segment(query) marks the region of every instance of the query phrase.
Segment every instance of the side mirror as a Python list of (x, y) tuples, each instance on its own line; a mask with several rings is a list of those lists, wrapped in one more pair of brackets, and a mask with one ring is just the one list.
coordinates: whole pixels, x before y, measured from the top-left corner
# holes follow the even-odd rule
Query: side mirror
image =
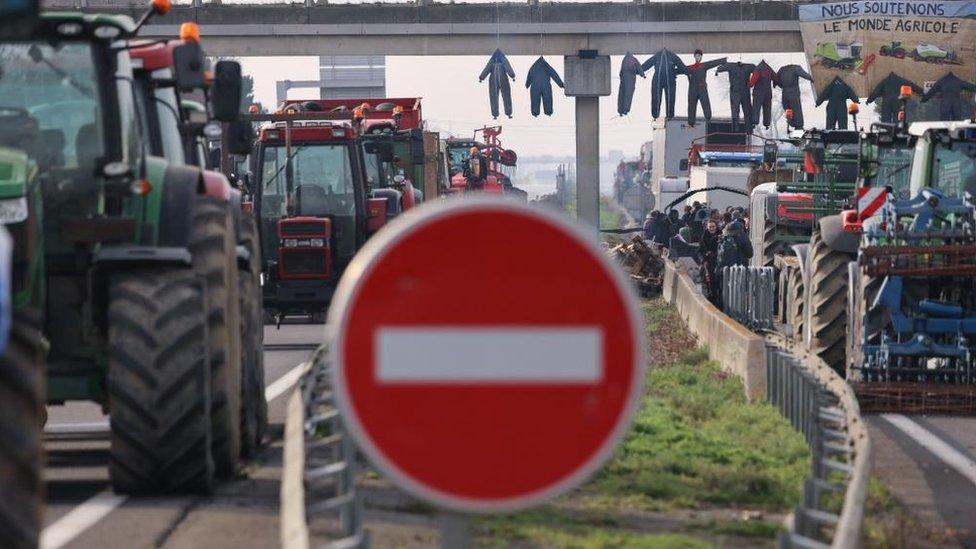
[(679, 170), (682, 171), (687, 171), (689, 168), (689, 164), (688, 159), (684, 158), (686, 159), (681, 159), (679, 163)]
[(206, 84), (205, 75), (205, 62), (203, 52), (199, 44), (194, 42), (188, 42), (173, 48), (173, 57), (175, 77), (178, 88), (182, 91), (190, 91), (204, 88)]
[(228, 123), (226, 127), (225, 140), (226, 145), (230, 154), (239, 155), (247, 155), (251, 153), (253, 145), (254, 135), (253, 129), (250, 123), (238, 120)]
[(214, 82), (211, 94), (214, 118), (222, 122), (232, 122), (238, 118), (241, 109), (242, 72), (239, 62), (222, 60), (216, 63), (214, 74)]

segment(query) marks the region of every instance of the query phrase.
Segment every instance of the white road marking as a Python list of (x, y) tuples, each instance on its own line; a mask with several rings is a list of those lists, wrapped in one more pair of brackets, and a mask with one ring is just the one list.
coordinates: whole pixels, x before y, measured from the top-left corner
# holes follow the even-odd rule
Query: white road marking
[(58, 549), (62, 547), (103, 518), (124, 502), (128, 497), (114, 494), (111, 489), (106, 489), (73, 509), (68, 513), (44, 529), (41, 535), (40, 545), (41, 549)]
[(416, 383), (455, 384), (484, 383), (524, 384), (529, 383), (559, 384), (598, 383), (603, 377), (603, 332), (597, 327), (534, 327), (500, 328), (489, 325), (463, 328), (431, 327), (418, 328), (392, 327), (379, 327), (375, 340), (377, 362), (376, 379), (382, 384)]
[(946, 443), (934, 434), (916, 422), (905, 416), (896, 414), (882, 414), (881, 417), (899, 429), (976, 486), (976, 462)]
[[(60, 549), (102, 519), (127, 500), (127, 496), (114, 494), (111, 489), (106, 489), (82, 503), (42, 530), (40, 545), (41, 549)], [(269, 402), (281, 395), (296, 384), (306, 369), (308, 363), (301, 363), (266, 387), (265, 398)], [(93, 426), (107, 426), (108, 422), (76, 424), (89, 429)], [(69, 425), (60, 424), (51, 426), (60, 429), (70, 429)]]

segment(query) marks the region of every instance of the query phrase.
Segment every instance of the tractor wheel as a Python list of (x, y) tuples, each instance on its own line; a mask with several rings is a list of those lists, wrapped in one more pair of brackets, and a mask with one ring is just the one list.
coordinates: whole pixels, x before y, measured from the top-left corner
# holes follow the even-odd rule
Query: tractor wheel
[(847, 329), (847, 293), (848, 271), (847, 265), (853, 258), (848, 254), (831, 249), (822, 238), (819, 228), (815, 228), (811, 239), (809, 255), (807, 259), (807, 284), (805, 290), (805, 341), (810, 351), (816, 354), (842, 376), (845, 369), (845, 349)]
[(899, 50), (895, 50), (894, 55), (897, 59), (904, 59), (906, 55), (905, 51), (902, 49), (897, 49)]
[(5, 547), (24, 549), (37, 547), (42, 517), (43, 495), (42, 477), (43, 459), (42, 435), (44, 408), (43, 388), (44, 384), (44, 354), (39, 315), (29, 310), (14, 310), (7, 347), (0, 359), (0, 439), (3, 443), (0, 447), (0, 539)]
[(262, 446), (268, 423), (267, 414), (267, 403), (264, 397), (265, 383), (263, 357), (263, 325), (260, 289), (258, 278), (260, 271), (260, 249), (257, 241), (256, 226), (252, 215), (242, 214), (242, 243), (250, 252), (249, 268), (238, 272), (241, 319), (241, 334), (243, 347), (242, 362), (242, 457), (253, 458)]
[(892, 50), (889, 45), (885, 45), (880, 48), (879, 52), (881, 56), (891, 56), (892, 54)]
[(211, 450), (210, 402), (206, 312), (203, 281), (189, 269), (173, 268), (114, 276), (110, 282), (109, 325), (109, 358), (107, 384), (111, 429), (110, 476), (113, 487), (118, 493), (209, 492), (213, 489), (214, 467)]
[(237, 473), (241, 448), (241, 344), (236, 247), (234, 225), (228, 203), (204, 196), (198, 196), (194, 202), (193, 226), (190, 245), (195, 271), (205, 278), (211, 378), (211, 407), (213, 456), (218, 476), (229, 477)]
[(848, 379), (860, 376), (864, 358), (863, 346), (865, 342), (874, 345), (880, 343), (883, 330), (889, 323), (889, 317), (885, 307), (874, 304), (880, 290), (883, 279), (867, 276), (861, 271), (856, 262), (850, 262), (849, 267), (849, 305), (848, 309), (849, 321), (848, 337), (846, 346), (848, 370)]
[(804, 329), (804, 283), (802, 274), (799, 268), (791, 268), (789, 274), (787, 285), (788, 291), (787, 295), (789, 300), (786, 310), (786, 319), (789, 323), (792, 329), (792, 338), (801, 342)]

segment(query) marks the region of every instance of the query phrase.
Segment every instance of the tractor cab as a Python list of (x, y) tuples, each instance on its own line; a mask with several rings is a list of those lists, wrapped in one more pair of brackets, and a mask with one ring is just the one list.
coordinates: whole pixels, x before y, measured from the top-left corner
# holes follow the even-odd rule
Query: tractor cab
[(359, 137), (360, 126), (353, 113), (303, 110), (299, 106), (289, 105), (279, 114), (247, 116), (252, 121), (269, 122), (260, 128), (255, 149), (254, 208), (258, 215), (264, 278), (264, 305), (267, 312), (278, 317), (293, 313), (309, 314), (316, 318), (322, 317), (343, 270), (365, 241), (368, 233), (378, 228), (376, 221), (385, 221), (385, 199), (369, 199)]
[(958, 122), (921, 122), (912, 124), (908, 129), (908, 133), (914, 140), (913, 162), (907, 187), (910, 194), (915, 195), (927, 188), (935, 190), (946, 196), (962, 198), (967, 194), (976, 196), (976, 123), (968, 121)]

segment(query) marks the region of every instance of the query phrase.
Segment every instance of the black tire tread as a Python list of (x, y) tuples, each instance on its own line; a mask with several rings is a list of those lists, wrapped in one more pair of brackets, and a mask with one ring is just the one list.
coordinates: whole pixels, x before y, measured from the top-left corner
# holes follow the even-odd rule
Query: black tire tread
[[(203, 282), (189, 269), (172, 268), (118, 275), (111, 280), (109, 312), (109, 362), (107, 382), (111, 430), (111, 442), (109, 472), (113, 487), (118, 493), (137, 494), (176, 492), (208, 493), (213, 490), (214, 466), (211, 454), (209, 370), (207, 358), (207, 329)], [(134, 294), (147, 299), (131, 299)]]
[(806, 323), (805, 328), (808, 334), (807, 344), (810, 351), (816, 354), (836, 371), (843, 376), (846, 368), (847, 309), (848, 264), (852, 258), (849, 254), (831, 249), (816, 230), (811, 238), (805, 303)]
[(265, 383), (263, 353), (263, 339), (264, 333), (260, 283), (258, 279), (261, 267), (260, 252), (256, 224), (252, 215), (244, 213), (241, 222), (241, 244), (249, 250), (250, 254), (248, 269), (239, 271), (239, 285), (241, 301), (243, 378), (242, 385), (242, 457), (253, 458), (262, 447), (268, 424), (267, 405), (264, 395)]
[(0, 441), (0, 508), (0, 536), (3, 546), (16, 549), (36, 547), (42, 520), (43, 494), (42, 476), (43, 462), (42, 428), (44, 409), (43, 385), (44, 361), (44, 346), (39, 315), (34, 310), (25, 308), (14, 310), (7, 349), (0, 357)]
[(237, 473), (241, 448), (241, 371), (237, 261), (234, 225), (228, 203), (208, 196), (197, 196), (193, 206), (193, 226), (190, 244), (195, 272), (206, 280), (207, 327), (208, 333), (211, 391), (212, 449), (218, 477), (229, 478)]

